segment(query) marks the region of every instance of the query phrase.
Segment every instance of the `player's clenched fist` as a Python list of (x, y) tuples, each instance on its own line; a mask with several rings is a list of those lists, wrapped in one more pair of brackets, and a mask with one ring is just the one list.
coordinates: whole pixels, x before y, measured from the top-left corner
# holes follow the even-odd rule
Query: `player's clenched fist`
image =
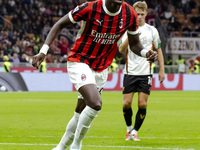
[(33, 67), (36, 67), (34, 68), (38, 69), (40, 64), (43, 62), (45, 58), (45, 54), (41, 53), (38, 54), (33, 57), (33, 59), (32, 63)]
[(147, 61), (154, 62), (158, 60), (158, 53), (155, 51), (150, 50), (146, 53)]

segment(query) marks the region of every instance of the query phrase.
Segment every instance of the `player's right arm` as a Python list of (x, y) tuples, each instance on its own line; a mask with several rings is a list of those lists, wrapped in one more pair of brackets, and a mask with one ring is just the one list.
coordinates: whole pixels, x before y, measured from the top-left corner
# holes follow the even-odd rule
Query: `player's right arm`
[(32, 65), (37, 69), (38, 69), (40, 64), (42, 63), (44, 59), (46, 54), (47, 54), (49, 47), (62, 30), (63, 28), (67, 27), (72, 24), (72, 23), (69, 18), (69, 14), (66, 14), (66, 15), (62, 17), (59, 21), (54, 24), (49, 33), (47, 36), (47, 37), (44, 44), (41, 49), (39, 54), (35, 55), (33, 58)]
[(50, 46), (51, 44), (58, 35), (59, 35), (63, 28), (67, 27), (72, 24), (72, 23), (69, 18), (69, 14), (66, 14), (66, 15), (62, 17), (62, 18), (58, 20), (59, 21), (55, 23), (49, 33), (45, 41), (45, 45), (46, 44)]
[(47, 54), (49, 47), (62, 30), (63, 28), (67, 27), (72, 24), (78, 22), (87, 18), (87, 15), (85, 15), (88, 11), (90, 8), (89, 6), (88, 8), (88, 3), (85, 3), (81, 5), (76, 7), (75, 9), (71, 11), (56, 22), (51, 29), (46, 39), (44, 44), (40, 50), (39, 54), (35, 55), (33, 58), (32, 65), (37, 69), (38, 69), (40, 64), (42, 63), (44, 59), (46, 54)]

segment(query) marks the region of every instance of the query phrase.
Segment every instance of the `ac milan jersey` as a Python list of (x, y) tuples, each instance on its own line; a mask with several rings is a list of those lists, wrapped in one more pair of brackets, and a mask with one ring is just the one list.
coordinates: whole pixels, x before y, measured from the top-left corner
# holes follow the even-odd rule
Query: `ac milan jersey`
[(107, 9), (105, 4), (105, 0), (99, 0), (97, 1), (85, 3), (77, 7), (73, 10), (69, 12), (69, 17), (72, 23), (76, 23), (77, 22), (82, 21), (82, 26), (77, 35), (75, 44), (73, 48), (69, 52), (68, 57), (68, 61), (82, 62), (87, 64), (94, 70), (100, 72), (107, 68), (111, 64), (116, 52), (118, 48), (117, 43), (126, 30), (131, 34), (137, 34), (138, 24), (137, 18), (137, 14), (131, 6), (124, 2), (122, 4), (118, 12), (112, 13)]

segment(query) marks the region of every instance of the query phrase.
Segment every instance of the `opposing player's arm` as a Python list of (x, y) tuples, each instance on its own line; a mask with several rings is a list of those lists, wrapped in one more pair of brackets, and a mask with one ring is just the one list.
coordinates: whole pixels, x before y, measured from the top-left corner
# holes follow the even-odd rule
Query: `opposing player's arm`
[(129, 45), (128, 40), (128, 38), (126, 38), (126, 39), (119, 47), (119, 51), (120, 53), (124, 53), (128, 48), (128, 43)]
[(161, 48), (160, 48), (156, 49), (156, 50), (158, 54), (158, 58), (159, 70), (159, 81), (162, 82), (164, 81), (165, 77), (164, 61), (164, 60)]
[(160, 48), (156, 49), (156, 50), (158, 54), (158, 63), (160, 68), (161, 69), (159, 70), (164, 72), (164, 61), (163, 54), (161, 48)]
[(157, 30), (154, 26), (152, 29), (153, 29), (153, 42), (155, 49), (158, 54), (158, 58), (159, 70), (159, 81), (162, 82), (164, 81), (165, 77), (164, 61), (163, 55), (161, 47), (161, 42), (158, 31)]

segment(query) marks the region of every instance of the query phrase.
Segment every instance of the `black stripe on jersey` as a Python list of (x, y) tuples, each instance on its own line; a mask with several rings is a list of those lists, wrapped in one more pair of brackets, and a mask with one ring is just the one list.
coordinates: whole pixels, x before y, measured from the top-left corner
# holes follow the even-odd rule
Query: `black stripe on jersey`
[(136, 29), (136, 17), (134, 16), (133, 22), (133, 26), (132, 31), (135, 31)]
[[(75, 58), (77, 53), (81, 53), (81, 51), (83, 51), (85, 44), (86, 42), (87, 44), (87, 41), (89, 37), (90, 36), (87, 37), (85, 36), (77, 51), (75, 55)], [(89, 26), (88, 31), (85, 32), (91, 33), (92, 29), (93, 23), (89, 23)], [(93, 9), (96, 10), (97, 6), (97, 2), (93, 4)], [(91, 18), (96, 16), (94, 15), (96, 14), (95, 11), (92, 11)], [(80, 62), (84, 62), (85, 58), (81, 57)]]
[(131, 17), (130, 9), (126, 4), (126, 21), (125, 28), (126, 30), (129, 26)]
[[(113, 16), (109, 16), (109, 18), (108, 27), (106, 32), (107, 34), (111, 32), (113, 21), (114, 16), (113, 18)], [(101, 61), (103, 58), (102, 56), (96, 66), (97, 69), (100, 65), (101, 63)], [(110, 44), (107, 50), (107, 53), (109, 51), (112, 46), (112, 44)], [(99, 50), (101, 50), (101, 52), (102, 52), (104, 45), (101, 45)], [(104, 63), (105, 65), (105, 62)]]
[[(87, 58), (88, 56), (88, 59), (91, 55), (94, 49), (95, 49), (96, 43), (97, 42), (93, 41), (92, 42), (86, 55)], [(105, 13), (102, 13), (103, 9), (103, 7), (101, 7), (100, 21), (104, 21)], [(104, 25), (101, 26), (100, 24), (97, 28), (97, 32), (100, 33), (102, 32), (103, 26)], [(99, 49), (97, 55), (101, 54), (100, 50), (102, 49)], [(103, 45), (102, 43), (101, 47)], [(90, 63), (91, 64), (93, 61)]]
[[(88, 6), (88, 3), (86, 3), (82, 4), (79, 8), (80, 9), (72, 13), (72, 17), (73, 17), (78, 13)], [(76, 8), (73, 10), (74, 11)], [(77, 7), (78, 7), (78, 6), (77, 5)]]

